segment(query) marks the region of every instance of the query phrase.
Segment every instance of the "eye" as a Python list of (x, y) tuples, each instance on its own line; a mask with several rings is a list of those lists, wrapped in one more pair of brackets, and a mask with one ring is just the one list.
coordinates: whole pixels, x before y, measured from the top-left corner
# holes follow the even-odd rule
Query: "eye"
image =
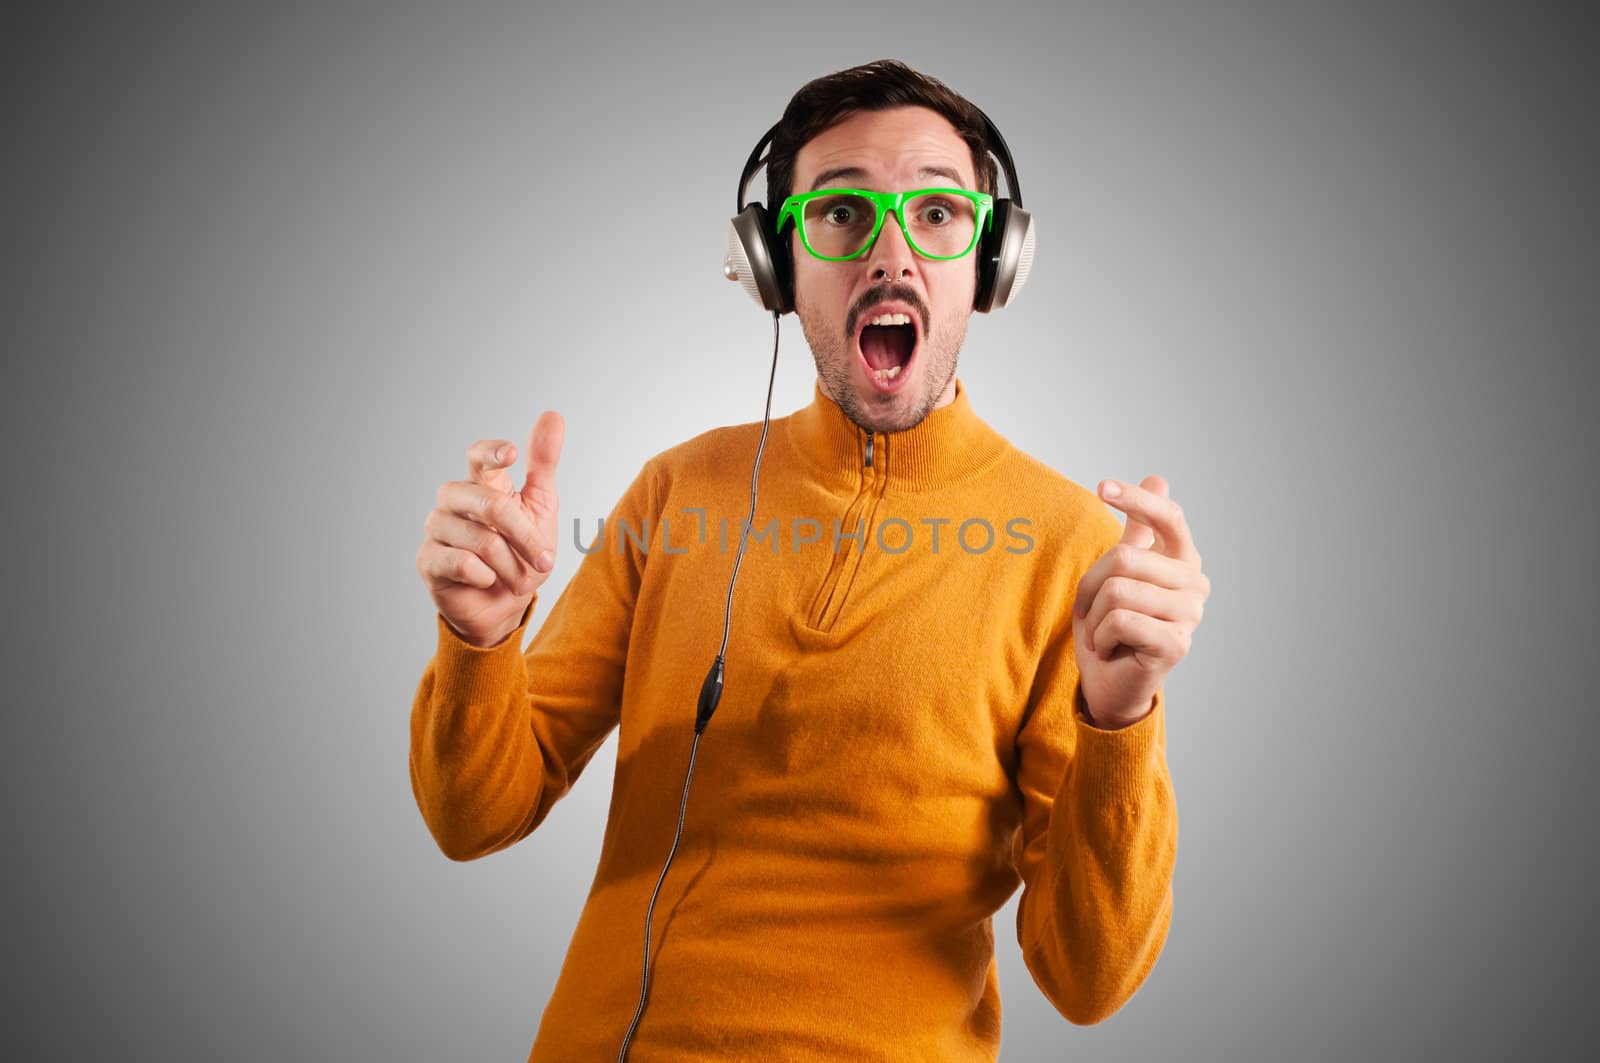
[(843, 204), (838, 204), (828, 209), (827, 218), (832, 224), (847, 225), (856, 220), (856, 211), (850, 206)]
[(923, 205), (921, 212), (923, 220), (934, 226), (942, 226), (949, 223), (951, 215), (948, 205), (942, 202), (934, 202)]

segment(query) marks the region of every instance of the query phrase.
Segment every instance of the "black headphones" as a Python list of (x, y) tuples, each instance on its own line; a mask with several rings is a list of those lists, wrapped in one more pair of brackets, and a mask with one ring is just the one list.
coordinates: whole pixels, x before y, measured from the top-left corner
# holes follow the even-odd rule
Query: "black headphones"
[[(760, 201), (745, 205), (747, 187), (756, 172), (768, 161), (760, 153), (770, 144), (778, 127), (774, 125), (759, 141), (746, 162), (739, 181), (735, 215), (730, 222), (724, 276), (741, 283), (745, 291), (764, 309), (779, 314), (794, 310), (793, 273), (789, 241), (774, 230), (767, 209)], [(1034, 254), (1035, 234), (1031, 213), (1024, 209), (1014, 164), (1002, 135), (987, 115), (980, 111), (989, 139), (991, 153), (998, 159), (1005, 174), (1009, 197), (995, 199), (991, 222), (978, 245), (978, 276), (973, 309), (983, 313), (1008, 305), (1022, 288), (1030, 271)]]

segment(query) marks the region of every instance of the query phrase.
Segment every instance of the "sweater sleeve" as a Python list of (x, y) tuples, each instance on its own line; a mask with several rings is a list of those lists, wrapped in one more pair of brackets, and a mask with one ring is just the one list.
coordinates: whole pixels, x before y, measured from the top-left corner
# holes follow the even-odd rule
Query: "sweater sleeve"
[(1118, 731), (1099, 730), (1080, 715), (1081, 693), (1075, 661), (1069, 595), (1041, 661), (1018, 740), (1018, 775), (1024, 810), (1016, 864), (1024, 885), (1018, 911), (1018, 940), (1033, 980), (1062, 1015), (1075, 1024), (1093, 1024), (1111, 1016), (1134, 994), (1154, 965), (1165, 940), (1172, 913), (1172, 882), (1177, 840), (1176, 808), (1165, 756), (1164, 693), (1157, 690), (1150, 713), (1136, 723)]
[(511, 846), (535, 830), (574, 783), (618, 721), (629, 634), (647, 555), (630, 536), (614, 534), (619, 517), (638, 529), (656, 501), (652, 463), (646, 464), (615, 506), (596, 545), (585, 556), (526, 651), (521, 648), (528, 620), (539, 601), (536, 595), (516, 631), (494, 647), (480, 648), (464, 642), (436, 612), (437, 647), (415, 693), (410, 724), (410, 776), (418, 810), (442, 852), (453, 860), (469, 861)]

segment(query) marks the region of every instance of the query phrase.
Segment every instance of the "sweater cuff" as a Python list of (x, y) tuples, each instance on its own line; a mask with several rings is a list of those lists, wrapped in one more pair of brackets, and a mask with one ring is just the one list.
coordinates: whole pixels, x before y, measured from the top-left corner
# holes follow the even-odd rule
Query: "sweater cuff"
[[(1159, 744), (1164, 708), (1164, 693), (1158, 689), (1149, 712), (1139, 721), (1119, 730), (1106, 730), (1095, 727), (1080, 710), (1073, 713), (1075, 724), (1075, 771), (1080, 789), (1104, 794), (1105, 803), (1122, 806), (1137, 806), (1147, 792), (1150, 779), (1158, 767)], [(1075, 705), (1081, 698), (1081, 693), (1075, 690)]]
[(438, 682), (467, 694), (484, 694), (503, 689), (521, 667), (522, 645), (527, 624), (537, 601), (536, 592), (514, 630), (495, 646), (484, 648), (466, 642), (445, 620), (441, 614), (436, 613), (437, 643), (435, 660)]

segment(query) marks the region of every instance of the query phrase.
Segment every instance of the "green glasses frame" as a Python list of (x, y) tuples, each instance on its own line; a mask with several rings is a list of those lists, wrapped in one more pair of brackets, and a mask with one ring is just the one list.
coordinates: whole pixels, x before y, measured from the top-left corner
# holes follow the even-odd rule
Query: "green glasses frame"
[[(950, 260), (964, 257), (976, 247), (981, 235), (992, 228), (993, 197), (987, 193), (955, 188), (927, 188), (891, 193), (849, 188), (829, 188), (790, 196), (781, 206), (774, 230), (781, 235), (786, 221), (793, 220), (807, 251), (814, 257), (827, 261), (849, 261), (860, 257), (873, 247), (881, 231), (885, 218), (892, 211), (909, 246), (921, 257), (936, 260)], [(972, 243), (959, 254), (941, 256), (925, 253), (912, 239), (902, 214), (902, 207), (908, 199), (931, 193), (949, 194), (965, 198), (975, 203), (976, 215)], [(874, 228), (861, 249), (849, 256), (828, 256), (819, 253), (810, 245), (803, 222), (805, 205), (815, 198), (842, 194), (857, 195), (872, 201), (877, 209)]]

